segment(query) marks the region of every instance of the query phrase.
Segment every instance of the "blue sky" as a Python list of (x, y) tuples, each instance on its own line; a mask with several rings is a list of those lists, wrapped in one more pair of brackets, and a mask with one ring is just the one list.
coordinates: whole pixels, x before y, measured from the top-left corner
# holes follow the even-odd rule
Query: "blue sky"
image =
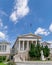
[(52, 0), (0, 0), (0, 40), (6, 40), (12, 43), (13, 44), (18, 36), (24, 34), (31, 33), (36, 34), (42, 36), (42, 40), (47, 41), (52, 41)]

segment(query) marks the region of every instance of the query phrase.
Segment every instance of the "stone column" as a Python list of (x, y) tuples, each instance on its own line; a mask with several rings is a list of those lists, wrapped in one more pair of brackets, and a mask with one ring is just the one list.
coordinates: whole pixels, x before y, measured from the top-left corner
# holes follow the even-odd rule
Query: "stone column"
[(29, 41), (27, 41), (27, 50), (29, 50)]
[(19, 42), (19, 52), (20, 50), (20, 40)]
[(36, 46), (37, 44), (37, 39), (36, 41)]
[(41, 44), (41, 42), (39, 41), (40, 46)]
[(33, 45), (33, 40), (32, 43)]
[(33, 42), (32, 40), (32, 44), (35, 44)]

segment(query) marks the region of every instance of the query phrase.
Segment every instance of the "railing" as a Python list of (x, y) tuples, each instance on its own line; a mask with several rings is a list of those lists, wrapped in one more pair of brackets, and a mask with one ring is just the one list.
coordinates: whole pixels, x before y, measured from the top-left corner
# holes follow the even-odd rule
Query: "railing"
[(14, 49), (11, 49), (10, 52), (11, 55), (13, 55), (17, 54), (18, 51)]
[(52, 61), (34, 61), (36, 62), (32, 61), (26, 61), (28, 62), (24, 61), (26, 62), (17, 62), (14, 64), (19, 65), (52, 65)]

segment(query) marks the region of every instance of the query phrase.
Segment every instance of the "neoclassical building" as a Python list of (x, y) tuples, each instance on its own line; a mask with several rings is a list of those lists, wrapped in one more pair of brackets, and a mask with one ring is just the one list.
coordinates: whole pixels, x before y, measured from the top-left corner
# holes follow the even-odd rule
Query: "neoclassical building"
[(50, 50), (50, 54), (52, 54), (52, 43), (50, 42), (45, 42), (45, 41), (41, 43), (43, 46), (44, 47), (47, 45)]
[(9, 58), (10, 54), (10, 44), (8, 43), (9, 42), (4, 41), (0, 42), (0, 56), (6, 56), (6, 60)]
[[(31, 43), (33, 43), (35, 46), (37, 44), (37, 40), (41, 41), (41, 37), (37, 35), (31, 33), (29, 34), (25, 34), (20, 36), (16, 39), (15, 43), (12, 48), (13, 50), (13, 52), (15, 55), (14, 54), (15, 60), (20, 61), (19, 60), (24, 60), (28, 58), (28, 52), (30, 48)], [(18, 58), (18, 60), (16, 59)], [(41, 43), (40, 42), (40, 44), (41, 44)]]

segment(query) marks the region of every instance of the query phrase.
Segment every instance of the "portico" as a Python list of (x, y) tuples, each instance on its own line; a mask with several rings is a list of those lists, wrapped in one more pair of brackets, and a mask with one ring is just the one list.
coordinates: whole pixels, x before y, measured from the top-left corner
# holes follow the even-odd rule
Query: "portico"
[(37, 44), (37, 40), (19, 40), (19, 51), (28, 51), (30, 48), (32, 42), (35, 46)]
[[(16, 51), (14, 53), (27, 51), (28, 52), (30, 48), (32, 42), (35, 46), (37, 44), (37, 40), (41, 41), (41, 37), (31, 33), (29, 34), (25, 34), (18, 37), (13, 47), (12, 48)], [(41, 44), (41, 43), (40, 42), (40, 44)]]

